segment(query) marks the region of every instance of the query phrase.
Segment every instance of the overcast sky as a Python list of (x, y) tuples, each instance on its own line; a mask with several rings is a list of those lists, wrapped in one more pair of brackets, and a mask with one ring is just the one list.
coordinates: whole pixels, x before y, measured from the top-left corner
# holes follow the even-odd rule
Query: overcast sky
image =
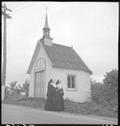
[[(110, 71), (115, 68), (118, 69), (118, 2), (5, 2), (8, 8), (14, 11), (8, 12), (13, 18), (7, 20), (7, 82), (16, 81), (20, 82), (24, 82), (25, 78), (27, 77), (26, 74), (28, 68), (37, 42), (37, 40), (41, 39), (43, 35), (43, 28), (45, 23), (45, 19), (46, 7), (48, 7), (47, 14), (48, 12), (48, 20), (49, 26), (51, 30), (50, 33), (54, 43), (70, 46), (73, 46), (74, 49), (79, 55), (86, 64), (93, 72), (92, 78), (97, 81), (102, 82), (105, 73)], [(3, 18), (2, 16), (2, 22)], [(2, 25), (3, 26), (3, 21)]]

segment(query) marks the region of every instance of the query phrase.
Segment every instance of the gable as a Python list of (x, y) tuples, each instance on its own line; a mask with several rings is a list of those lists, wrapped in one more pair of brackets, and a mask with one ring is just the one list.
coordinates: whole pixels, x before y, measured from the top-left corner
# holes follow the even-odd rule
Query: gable
[(31, 61), (29, 67), (27, 71), (28, 75), (30, 73), (33, 67), (34, 63), (34, 60), (35, 62), (37, 55), (38, 57), (39, 50), (40, 48), (39, 41), (38, 41), (35, 48)]
[[(42, 45), (41, 45), (40, 41), (37, 42), (35, 49), (28, 69), (28, 68), (27, 73), (30, 74), (35, 64), (36, 65), (38, 59), (39, 59), (40, 54), (42, 57), (44, 57), (45, 59), (47, 59), (48, 62), (52, 65), (52, 64), (49, 58), (48, 57)], [(46, 58), (45, 57), (46, 57)]]

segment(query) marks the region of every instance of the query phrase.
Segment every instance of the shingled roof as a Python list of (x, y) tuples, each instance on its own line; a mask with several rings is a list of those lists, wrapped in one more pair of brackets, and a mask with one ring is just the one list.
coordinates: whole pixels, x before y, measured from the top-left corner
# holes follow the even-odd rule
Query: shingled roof
[[(92, 72), (83, 61), (80, 57), (75, 51), (72, 47), (65, 46), (53, 43), (52, 46), (49, 46), (42, 43), (43, 47), (45, 50), (49, 58), (53, 65), (53, 67), (58, 68), (62, 68), (76, 70), (80, 70), (90, 73), (88, 74), (92, 74)], [(32, 66), (33, 66), (34, 62), (33, 60), (35, 60), (35, 56), (36, 58), (39, 51), (40, 46), (37, 44), (36, 48), (31, 61), (29, 68), (27, 73), (29, 73)]]

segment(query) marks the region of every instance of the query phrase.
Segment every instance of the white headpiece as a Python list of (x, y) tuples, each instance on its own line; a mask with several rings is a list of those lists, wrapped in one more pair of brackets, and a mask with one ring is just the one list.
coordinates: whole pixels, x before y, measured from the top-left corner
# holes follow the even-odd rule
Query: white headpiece
[(52, 81), (51, 85), (56, 88), (56, 84), (53, 82)]

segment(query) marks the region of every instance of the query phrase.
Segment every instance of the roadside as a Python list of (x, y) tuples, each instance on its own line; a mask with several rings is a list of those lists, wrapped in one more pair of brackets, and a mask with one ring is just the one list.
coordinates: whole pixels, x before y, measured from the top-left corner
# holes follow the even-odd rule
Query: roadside
[[(46, 111), (42, 109), (38, 109), (22, 106), (2, 104), (3, 109), (2, 110), (3, 113), (2, 114), (3, 122), (7, 123), (14, 122), (14, 121), (18, 123), (25, 122), (27, 122), (25, 121), (32, 123), (30, 122), (34, 123), (32, 122), (39, 123), (55, 123), (60, 124), (58, 123), (63, 124), (61, 123), (65, 124), (69, 124), (67, 123), (72, 124), (70, 123), (75, 124), (90, 124), (88, 123), (93, 124), (117, 124), (117, 120), (112, 119), (110, 118), (104, 119), (100, 117), (92, 116), (83, 115), (81, 114), (77, 115), (64, 112), (60, 112)], [(11, 113), (11, 111), (14, 111), (14, 113)]]
[(74, 113), (62, 111), (58, 112), (54, 111), (46, 111), (42, 108), (36, 108), (29, 106), (13, 104), (6, 103), (2, 103), (2, 105), (16, 106), (22, 107), (28, 109), (40, 111), (47, 113), (51, 113), (55, 114), (59, 115), (57, 114), (64, 116), (62, 115), (69, 117), (69, 116), (72, 117), (70, 116), (77, 117), (82, 117), (80, 116), (84, 117), (98, 119), (111, 121), (118, 122), (118, 119), (114, 117), (110, 117), (100, 116), (89, 114), (88, 114)]
[[(89, 116), (94, 117), (92, 116), (104, 119), (110, 118), (113, 119), (117, 119), (118, 117), (118, 112), (116, 112), (112, 110), (105, 106), (102, 106), (98, 104), (94, 103), (90, 102), (92, 103), (78, 103), (66, 100), (64, 102), (65, 110), (64, 108), (64, 113), (72, 114), (73, 115), (78, 115)], [(31, 98), (25, 97), (27, 98), (17, 99), (16, 97), (16, 99), (12, 97), (13, 98), (8, 97), (10, 98), (4, 100), (3, 103), (8, 104), (17, 105), (27, 107), (33, 108), (39, 110), (37, 109), (44, 110), (44, 108), (46, 100), (43, 98)]]

